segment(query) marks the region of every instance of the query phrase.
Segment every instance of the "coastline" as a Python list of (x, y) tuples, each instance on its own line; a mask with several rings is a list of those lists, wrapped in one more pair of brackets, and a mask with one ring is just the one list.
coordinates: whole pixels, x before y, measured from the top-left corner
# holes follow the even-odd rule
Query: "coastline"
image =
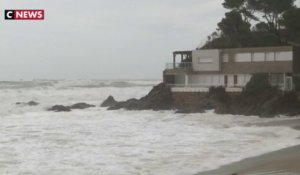
[[(275, 151), (254, 157), (247, 158), (238, 162), (226, 165), (214, 170), (202, 172), (195, 175), (273, 175), (271, 174), (278, 175), (300, 175), (300, 145), (296, 145), (298, 146), (294, 146)], [(295, 129), (300, 130), (300, 119), (285, 119), (287, 120), (269, 122), (257, 124), (257, 126), (265, 127), (272, 126), (283, 126), (290, 127)]]
[(264, 174), (291, 175), (300, 175), (300, 145), (288, 148), (287, 148), (259, 156), (242, 160), (242, 161), (223, 166), (218, 169), (210, 171), (199, 173), (195, 175), (260, 175)]

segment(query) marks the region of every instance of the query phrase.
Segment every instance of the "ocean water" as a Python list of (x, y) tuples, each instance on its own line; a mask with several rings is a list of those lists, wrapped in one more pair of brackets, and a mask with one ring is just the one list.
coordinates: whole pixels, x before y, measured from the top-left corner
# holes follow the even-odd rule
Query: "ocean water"
[[(283, 119), (261, 119), (255, 116), (250, 117), (227, 115), (218, 115), (211, 111), (201, 114), (176, 114), (172, 111), (128, 111), (124, 110), (110, 111), (98, 106), (109, 95), (113, 95), (118, 101), (133, 97), (138, 98), (147, 94), (158, 81), (108, 81), (87, 80), (65, 81), (36, 80), (25, 82), (0, 82), (0, 174), (42, 175), (190, 175), (215, 168), (236, 161), (294, 145), (300, 144), (300, 132), (287, 127), (259, 127), (252, 124)], [(97, 107), (84, 110), (76, 110), (66, 113), (58, 113), (46, 111), (50, 107), (57, 104), (68, 105), (83, 102), (97, 105)], [(27, 102), (32, 100), (41, 103), (37, 106), (16, 105), (16, 102)]]

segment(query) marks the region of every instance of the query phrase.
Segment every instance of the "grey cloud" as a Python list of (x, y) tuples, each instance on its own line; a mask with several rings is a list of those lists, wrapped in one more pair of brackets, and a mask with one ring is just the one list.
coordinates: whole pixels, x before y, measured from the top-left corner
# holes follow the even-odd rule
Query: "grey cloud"
[(1, 29), (0, 36), (0, 80), (21, 79), (33, 79), (42, 78), (59, 79), (63, 78), (70, 79), (83, 78), (87, 79), (152, 78), (161, 78), (161, 73), (164, 68), (165, 63), (171, 61), (171, 54), (173, 50), (184, 50), (196, 48), (216, 27), (217, 22), (222, 18), (225, 11), (221, 6), (222, 0), (94, 0), (32, 0), (28, 1), (11, 0), (0, 2), (1, 12), (5, 9), (22, 8), (42, 8), (46, 10), (46, 20), (41, 22), (31, 21), (4, 21), (2, 16), (0, 22)]

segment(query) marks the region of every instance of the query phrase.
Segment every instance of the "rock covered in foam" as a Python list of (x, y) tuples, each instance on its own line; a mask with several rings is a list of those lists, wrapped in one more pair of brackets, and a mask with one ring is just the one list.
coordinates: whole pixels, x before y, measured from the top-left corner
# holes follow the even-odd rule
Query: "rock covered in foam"
[(48, 108), (48, 111), (61, 112), (69, 112), (73, 109), (85, 109), (93, 107), (95, 107), (95, 105), (93, 105), (85, 103), (76, 103), (76, 104), (69, 106), (60, 105), (56, 105), (52, 106), (49, 110)]
[(31, 101), (27, 102), (17, 102), (16, 105), (29, 106), (35, 106), (39, 105), (39, 103), (34, 101)]

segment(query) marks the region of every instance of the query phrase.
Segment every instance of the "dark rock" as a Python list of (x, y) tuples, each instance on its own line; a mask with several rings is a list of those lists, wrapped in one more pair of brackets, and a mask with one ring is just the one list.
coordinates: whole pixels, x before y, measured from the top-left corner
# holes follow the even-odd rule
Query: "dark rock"
[(69, 106), (57, 105), (54, 106), (49, 109), (48, 110), (48, 111), (61, 112), (70, 112), (71, 110)]
[(280, 115), (296, 116), (300, 114), (300, 104), (295, 93), (291, 92), (283, 92), (279, 90), (273, 89), (268, 90), (270, 91), (266, 91), (258, 95), (250, 96), (239, 95), (235, 98), (230, 99), (228, 104), (231, 109), (229, 113), (230, 114), (247, 115), (245, 116), (254, 115), (266, 118), (273, 117)]
[(147, 95), (139, 100), (139, 107), (143, 109), (162, 110), (166, 110), (173, 109), (173, 99), (171, 89), (168, 87), (163, 83), (161, 83), (153, 88), (148, 95)]
[(129, 100), (122, 102), (117, 102), (112, 106), (107, 109), (112, 110), (117, 110), (123, 108), (129, 110), (139, 110), (137, 109), (138, 103), (139, 101), (136, 99), (129, 99)]
[(172, 94), (170, 88), (168, 87), (163, 83), (161, 83), (153, 88), (149, 93), (149, 94), (144, 97), (140, 99), (130, 99), (126, 101), (111, 103), (112, 104), (107, 106), (109, 110), (117, 110), (123, 108), (129, 110), (168, 110), (172, 109), (174, 105), (173, 104)]
[(176, 113), (183, 114), (198, 113), (204, 113), (206, 109), (201, 108), (193, 106), (189, 106), (191, 107), (187, 107), (177, 110)]
[(34, 101), (31, 101), (27, 103), (29, 106), (36, 106), (40, 104)]
[(36, 106), (40, 104), (34, 101), (30, 101), (28, 102), (17, 102), (16, 105), (30, 106)]
[(58, 105), (56, 105), (54, 106), (49, 109), (48, 110), (48, 111), (63, 112), (69, 112), (73, 109), (85, 109), (93, 107), (95, 107), (95, 105), (93, 105), (85, 103), (78, 103), (70, 106)]
[(268, 90), (258, 94), (246, 95), (242, 93), (226, 93), (224, 87), (210, 88), (209, 93), (202, 93), (192, 92), (186, 93), (184, 92), (172, 93), (169, 87), (162, 83), (155, 87), (144, 97), (140, 99), (130, 99), (126, 101), (116, 102), (113, 97), (110, 96), (102, 105), (108, 106), (110, 110), (117, 110), (122, 108), (129, 110), (169, 110), (173, 109), (177, 110), (177, 113), (202, 113), (208, 110), (214, 109), (216, 113), (221, 114), (243, 115), (247, 116), (254, 115), (262, 117), (274, 117), (280, 115), (296, 116), (300, 114), (300, 107), (299, 94), (292, 92), (283, 92), (275, 88), (271, 88)]
[(93, 105), (85, 103), (79, 103), (75, 104), (69, 107), (71, 109), (85, 109), (93, 107), (95, 107), (95, 105)]
[(109, 107), (115, 105), (117, 103), (114, 98), (113, 96), (109, 96), (101, 105), (101, 107)]

